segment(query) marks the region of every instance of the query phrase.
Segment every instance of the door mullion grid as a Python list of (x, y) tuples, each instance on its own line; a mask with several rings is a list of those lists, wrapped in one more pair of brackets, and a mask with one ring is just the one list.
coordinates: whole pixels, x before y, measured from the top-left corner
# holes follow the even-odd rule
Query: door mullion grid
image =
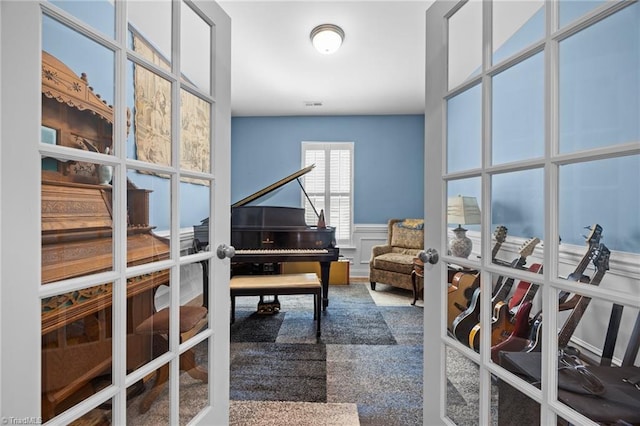
[[(216, 47), (218, 38), (216, 24), (207, 17), (206, 21), (210, 26), (210, 73), (209, 86), (210, 90), (207, 94), (210, 98), (209, 122), (211, 123), (209, 161), (208, 179), (209, 189), (209, 203), (208, 210), (210, 214), (209, 241), (215, 241), (215, 227), (212, 225), (215, 218), (213, 214), (216, 203), (215, 200), (215, 167), (217, 139), (216, 129), (218, 129), (217, 115), (218, 111), (218, 94), (216, 82), (217, 78), (217, 62)], [(214, 349), (216, 346), (215, 338), (214, 340), (212, 319), (214, 318), (214, 292), (211, 284), (213, 281), (213, 255), (207, 262), (207, 282), (209, 283), (208, 300), (204, 301), (208, 307), (208, 324), (206, 329), (202, 333), (208, 333), (207, 350), (207, 369), (210, 379), (207, 385), (207, 391), (209, 396), (208, 401), (210, 405), (215, 387), (215, 383), (212, 372), (214, 369)], [(229, 246), (232, 242), (229, 240)]]
[(549, 285), (550, 277), (558, 275), (559, 248), (559, 244), (552, 243), (558, 240), (558, 208), (559, 204), (558, 181), (559, 169), (550, 159), (559, 152), (558, 142), (558, 44), (550, 37), (558, 27), (559, 2), (545, 1), (545, 33), (544, 70), (545, 140), (544, 189), (543, 194), (545, 206), (544, 229), (544, 241), (548, 242), (543, 249), (543, 264), (542, 307), (544, 318), (548, 326), (542, 328), (542, 346), (547, 349), (542, 352), (541, 367), (541, 387), (542, 397), (540, 413), (541, 424), (550, 423), (556, 423), (556, 414), (550, 408), (550, 404), (557, 400), (557, 376), (555, 372), (557, 367), (557, 330), (555, 324), (557, 324), (558, 303), (556, 289)]
[(480, 321), (482, 325), (480, 332), (480, 386), (479, 419), (481, 424), (492, 424), (491, 413), (491, 376), (487, 366), (490, 362), (490, 351), (491, 327), (487, 326), (491, 323), (490, 317), (493, 275), (484, 271), (483, 265), (490, 261), (488, 254), (492, 252), (489, 248), (491, 216), (490, 212), (491, 198), (491, 183), (490, 176), (484, 171), (491, 163), (492, 117), (492, 77), (486, 72), (492, 66), (492, 16), (493, 4), (490, 0), (482, 3), (482, 73), (481, 86), (482, 96), (481, 126), (482, 132), (481, 141), (481, 163), (482, 167), (481, 178), (481, 223), (481, 258), (480, 275), (481, 281), (480, 304)]
[(169, 349), (172, 356), (170, 363), (169, 391), (169, 424), (178, 424), (179, 416), (179, 358), (178, 354), (180, 341), (179, 324), (180, 289), (180, 269), (176, 260), (180, 258), (179, 202), (180, 170), (180, 133), (181, 129), (180, 120), (180, 40), (181, 9), (183, 3), (173, 1), (172, 6), (172, 22), (171, 26), (172, 54), (172, 73), (174, 77), (171, 83), (172, 98), (171, 109), (171, 159), (172, 167), (177, 172), (171, 175), (170, 188), (170, 226), (171, 230), (170, 247), (171, 258), (173, 262), (170, 273)]
[(112, 371), (113, 383), (119, 391), (114, 395), (112, 418), (114, 424), (126, 424), (126, 369), (127, 349), (126, 345), (127, 309), (127, 281), (126, 277), (127, 259), (127, 248), (126, 244), (127, 236), (127, 195), (126, 186), (127, 172), (124, 161), (126, 157), (126, 80), (127, 76), (126, 69), (127, 64), (126, 51), (121, 47), (126, 45), (127, 29), (127, 6), (125, 2), (115, 2), (116, 40), (120, 48), (115, 51), (115, 94), (114, 109), (116, 113), (114, 117), (114, 137), (115, 153), (120, 162), (114, 173), (115, 179), (113, 187), (114, 205), (113, 211), (114, 241), (114, 269), (119, 275), (119, 279), (114, 283), (112, 316), (113, 338)]
[[(448, 120), (447, 97), (439, 94), (446, 94), (448, 90), (449, 62), (449, 24), (452, 11), (440, 18), (442, 23), (442, 31), (439, 35), (442, 41), (444, 53), (444, 60), (440, 63), (442, 68), (440, 79), (444, 84), (444, 89), (438, 86), (437, 98), (440, 105), (434, 110), (440, 113), (440, 123), (434, 124), (441, 132), (436, 132), (441, 139), (433, 141), (433, 147), (439, 147), (441, 151), (439, 156), (441, 176), (447, 175), (447, 155), (446, 143), (448, 136), (447, 124)], [(447, 416), (447, 359), (448, 341), (446, 321), (446, 311), (443, 307), (447, 306), (447, 291), (445, 285), (440, 285), (439, 297), (440, 317), (441, 326), (439, 332), (440, 338), (438, 356), (439, 354), (438, 364), (443, 368), (440, 368), (438, 384), (440, 390), (438, 407), (439, 419), (449, 420)], [(436, 224), (440, 237), (437, 247), (447, 247), (447, 232), (442, 230), (447, 230), (446, 215), (441, 213), (439, 217), (440, 221)], [(423, 422), (425, 423), (436, 410), (430, 398), (423, 398)], [(440, 190), (440, 206), (446, 206), (448, 181), (444, 178), (439, 181), (437, 186)], [(429, 375), (435, 373), (427, 361), (428, 354), (425, 347), (425, 357), (423, 361), (423, 384), (427, 384), (430, 379)], [(425, 342), (430, 333), (428, 325), (429, 317), (429, 310), (425, 310), (423, 321), (423, 328), (425, 332)], [(440, 277), (447, 277), (446, 261), (440, 261)], [(425, 119), (425, 144), (429, 134), (434, 131), (426, 127), (429, 121)], [(425, 167), (428, 162), (428, 150), (433, 148), (425, 147), (424, 160)], [(429, 188), (428, 181), (428, 173), (425, 169), (425, 189)], [(425, 212), (429, 209), (427, 195), (425, 192)], [(425, 99), (428, 114), (429, 110), (430, 99)], [(428, 222), (428, 214), (425, 214), (425, 227)], [(426, 94), (428, 97), (429, 91), (428, 82), (427, 80)], [(427, 40), (429, 37), (429, 28), (427, 28)], [(427, 53), (427, 62), (429, 62), (429, 54)], [(443, 251), (443, 255), (447, 253)]]

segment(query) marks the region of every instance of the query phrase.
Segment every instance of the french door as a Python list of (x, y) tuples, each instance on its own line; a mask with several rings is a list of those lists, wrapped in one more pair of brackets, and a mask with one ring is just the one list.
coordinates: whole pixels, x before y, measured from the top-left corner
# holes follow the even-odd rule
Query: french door
[(229, 244), (230, 70), (230, 19), (214, 1), (11, 1), (0, 4), (2, 68), (1, 201), (1, 363), (0, 414), (7, 422), (65, 424), (77, 421), (109, 422), (113, 424), (228, 424), (229, 352), (229, 259), (218, 260), (214, 250), (198, 251), (193, 242), (193, 227), (209, 217), (209, 246)]
[[(602, 417), (607, 410), (577, 397), (569, 384), (580, 372), (639, 365), (632, 329), (640, 330), (639, 243), (640, 163), (640, 4), (634, 1), (437, 1), (426, 12), (425, 211), (425, 245), (430, 263), (425, 274), (425, 291), (424, 424), (596, 424), (612, 420)], [(603, 376), (584, 374), (580, 394), (602, 395)], [(460, 196), (478, 206), (471, 220), (455, 213), (453, 202)], [(460, 225), (473, 246), (470, 255), (457, 253), (454, 231)], [(427, 397), (437, 388), (441, 398)]]

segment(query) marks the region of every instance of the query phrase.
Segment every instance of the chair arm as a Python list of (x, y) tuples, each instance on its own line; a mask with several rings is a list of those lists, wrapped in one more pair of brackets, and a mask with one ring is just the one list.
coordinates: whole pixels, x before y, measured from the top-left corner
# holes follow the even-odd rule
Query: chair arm
[(371, 260), (377, 256), (387, 253), (391, 252), (393, 248), (389, 245), (376, 245), (372, 247), (372, 256)]

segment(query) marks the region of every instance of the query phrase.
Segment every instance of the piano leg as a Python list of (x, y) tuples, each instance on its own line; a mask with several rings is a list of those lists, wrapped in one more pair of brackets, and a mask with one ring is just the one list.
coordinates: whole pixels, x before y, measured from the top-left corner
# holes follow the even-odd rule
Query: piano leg
[(322, 308), (324, 312), (329, 304), (328, 300), (329, 280), (330, 274), (330, 270), (331, 262), (320, 262), (321, 275), (320, 280), (321, 278), (322, 290)]

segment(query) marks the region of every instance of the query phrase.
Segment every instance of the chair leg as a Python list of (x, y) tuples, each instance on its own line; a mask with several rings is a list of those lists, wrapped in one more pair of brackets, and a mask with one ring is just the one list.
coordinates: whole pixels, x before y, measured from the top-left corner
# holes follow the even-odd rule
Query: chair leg
[(208, 383), (208, 372), (196, 364), (195, 357), (195, 353), (191, 349), (183, 353), (180, 357), (180, 370), (185, 371), (193, 378), (201, 381), (204, 383)]
[[(164, 384), (169, 380), (169, 364), (165, 364), (157, 370), (155, 380), (153, 385), (142, 401), (139, 408), (139, 411), (142, 415), (148, 411), (159, 395), (164, 389)], [(201, 381), (204, 383), (208, 383), (208, 372), (195, 364), (195, 354), (192, 350), (188, 350), (180, 356), (180, 370), (185, 371), (193, 378)]]
[(47, 395), (43, 395), (42, 398), (41, 413), (45, 421), (55, 416), (55, 403), (51, 400), (49, 399)]
[(169, 377), (169, 364), (165, 364), (156, 371), (156, 376), (155, 381), (152, 387), (141, 402), (139, 409), (139, 412), (142, 414), (146, 413), (162, 391), (164, 390), (164, 384), (168, 381)]

